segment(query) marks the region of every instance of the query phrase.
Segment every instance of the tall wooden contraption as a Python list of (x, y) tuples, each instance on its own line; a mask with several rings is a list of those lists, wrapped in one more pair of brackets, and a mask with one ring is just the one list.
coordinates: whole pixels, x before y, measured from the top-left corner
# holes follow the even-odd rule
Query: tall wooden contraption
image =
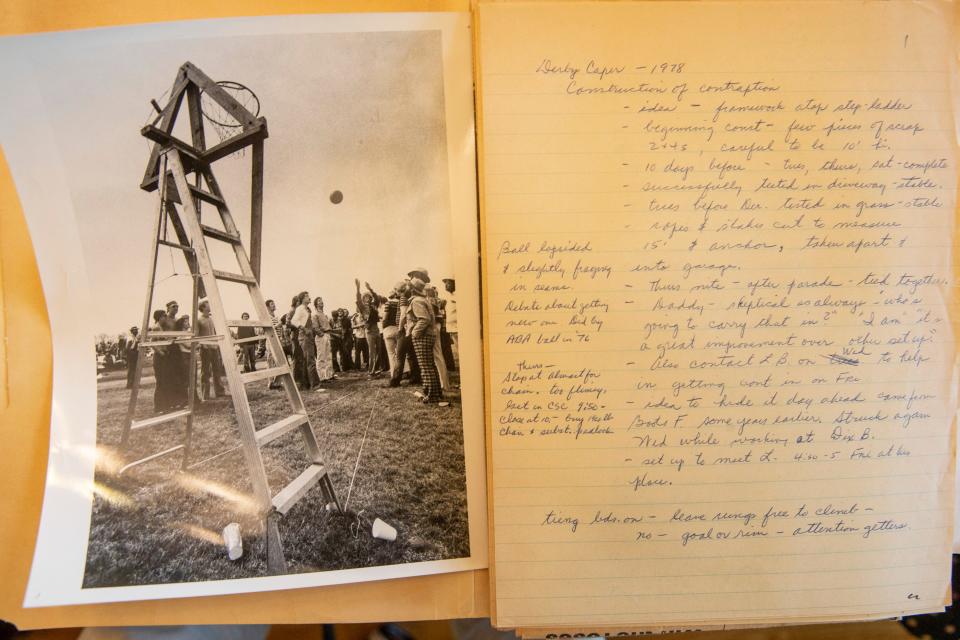
[[(219, 349), (238, 424), (241, 444), (255, 497), (265, 528), (268, 568), (274, 574), (287, 570), (276, 521), (313, 488), (319, 485), (327, 503), (339, 504), (310, 421), (259, 287), (260, 219), (262, 208), (263, 142), (267, 135), (267, 121), (240, 102), (230, 90), (239, 87), (252, 95), (242, 84), (213, 81), (189, 61), (179, 69), (166, 106), (153, 103), (159, 115), (141, 131), (142, 135), (154, 142), (140, 188), (158, 193), (159, 203), (152, 234), (150, 268), (141, 329), (140, 351), (156, 347), (189, 347), (187, 407), (141, 419), (135, 417), (144, 357), (138, 358), (121, 443), (124, 447), (136, 431), (185, 420), (184, 443), (127, 464), (122, 471), (183, 449), (182, 469), (189, 458), (194, 419), (197, 359), (200, 344), (215, 343)], [(216, 334), (200, 337), (195, 321), (189, 331), (158, 331), (150, 329), (159, 250), (163, 245), (182, 252), (193, 278), (192, 317), (196, 320), (200, 298), (208, 300)], [(241, 242), (241, 237), (212, 171), (213, 162), (252, 147), (252, 219), (251, 260)], [(260, 448), (295, 430), (299, 431), (310, 465), (275, 495), (266, 476)], [(291, 413), (273, 424), (256, 426), (251, 410), (245, 385), (274, 377), (282, 383)], [(227, 319), (219, 287), (220, 280), (245, 285), (256, 320)], [(273, 366), (242, 374), (234, 351), (237, 343), (265, 340)], [(240, 273), (214, 269), (208, 249), (207, 241), (222, 242), (232, 247)], [(185, 98), (189, 120), (190, 143), (173, 136), (173, 130)], [(263, 333), (253, 338), (234, 339), (230, 328), (255, 326)], [(216, 208), (221, 228), (202, 223), (201, 206)], [(215, 145), (207, 148), (204, 121), (212, 123), (222, 139)], [(226, 115), (214, 120), (205, 109), (216, 108)], [(165, 231), (173, 229), (173, 240)]]

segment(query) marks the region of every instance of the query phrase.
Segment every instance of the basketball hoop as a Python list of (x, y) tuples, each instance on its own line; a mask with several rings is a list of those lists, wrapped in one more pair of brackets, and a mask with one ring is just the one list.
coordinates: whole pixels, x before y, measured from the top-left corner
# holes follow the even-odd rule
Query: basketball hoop
[[(243, 126), (226, 109), (213, 99), (205, 91), (201, 93), (201, 112), (206, 121), (216, 133), (219, 143), (237, 135)], [(232, 81), (219, 81), (215, 84), (228, 94), (255, 117), (259, 116), (260, 110), (260, 101), (253, 91), (241, 83)], [(232, 155), (244, 155), (244, 148)]]

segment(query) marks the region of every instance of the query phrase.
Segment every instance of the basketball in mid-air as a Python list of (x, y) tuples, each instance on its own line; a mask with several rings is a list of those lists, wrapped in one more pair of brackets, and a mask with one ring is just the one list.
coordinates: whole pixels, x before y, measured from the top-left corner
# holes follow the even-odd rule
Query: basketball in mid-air
[(330, 201), (334, 204), (339, 204), (343, 199), (343, 194), (338, 190), (334, 190), (330, 195)]

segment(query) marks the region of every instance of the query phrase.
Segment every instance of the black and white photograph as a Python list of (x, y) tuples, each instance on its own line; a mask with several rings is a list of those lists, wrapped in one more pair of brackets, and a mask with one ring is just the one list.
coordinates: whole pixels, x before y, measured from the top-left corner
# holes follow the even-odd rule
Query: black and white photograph
[[(47, 215), (74, 227), (81, 265), (56, 257), (82, 281), (83, 303), (50, 313), (75, 325), (70, 340), (89, 330), (86, 348), (95, 397), (81, 401), (95, 409), (94, 425), (82, 426), (78, 414), (67, 417), (68, 433), (95, 435), (93, 443), (73, 438), (80, 466), (93, 466), (86, 522), (67, 522), (63, 514), (50, 517), (55, 454), (43, 514), (70, 529), (49, 536), (83, 537), (81, 601), (128, 599), (115, 588), (217, 583), (207, 594), (404, 576), (483, 567), (486, 542), (470, 511), (484, 511), (477, 258), (461, 250), (477, 237), (466, 22), (435, 19), (433, 28), (390, 23), (390, 17), (352, 18), (319, 32), (256, 33), (210, 37), (87, 38), (29, 63), (44, 110), (38, 117), (60, 156), (62, 181), (73, 211)], [(31, 583), (42, 584), (43, 537), (42, 531)], [(465, 68), (467, 87), (449, 79)], [(147, 597), (187, 594), (153, 589)]]

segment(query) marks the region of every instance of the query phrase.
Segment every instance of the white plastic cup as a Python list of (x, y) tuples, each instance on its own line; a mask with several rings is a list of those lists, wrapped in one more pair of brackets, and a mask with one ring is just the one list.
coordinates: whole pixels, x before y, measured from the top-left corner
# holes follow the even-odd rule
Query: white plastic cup
[(228, 556), (231, 561), (239, 559), (243, 554), (243, 548), (240, 528), (239, 524), (234, 522), (227, 525), (223, 531), (223, 537)]
[(395, 541), (397, 536), (397, 530), (393, 527), (376, 517), (372, 525), (372, 534), (374, 538), (390, 541)]

